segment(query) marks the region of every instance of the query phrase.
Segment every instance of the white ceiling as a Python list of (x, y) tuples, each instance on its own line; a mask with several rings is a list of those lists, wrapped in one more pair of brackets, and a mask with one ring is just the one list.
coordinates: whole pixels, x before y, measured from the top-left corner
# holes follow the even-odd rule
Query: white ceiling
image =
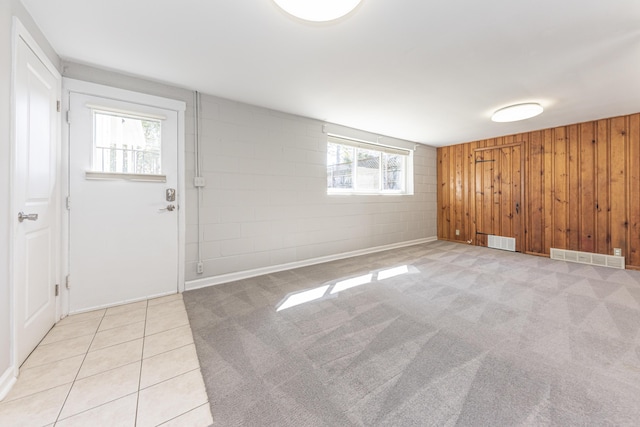
[[(640, 0), (364, 0), (355, 12), (342, 20), (324, 25), (301, 22), (280, 11), (270, 0), (22, 0), (47, 38), (62, 58), (144, 77), (222, 97), (404, 139), (439, 146), (625, 114), (640, 112)], [(511, 124), (490, 122), (491, 113), (502, 106), (534, 100), (545, 106), (545, 112), (536, 118)]]

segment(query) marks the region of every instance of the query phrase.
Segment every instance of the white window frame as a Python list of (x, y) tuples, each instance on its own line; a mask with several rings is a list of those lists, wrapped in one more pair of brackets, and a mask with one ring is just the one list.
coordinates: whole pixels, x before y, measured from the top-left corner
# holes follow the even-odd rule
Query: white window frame
[[(327, 187), (327, 195), (334, 195), (406, 195), (413, 194), (413, 151), (409, 149), (378, 144), (365, 141), (347, 138), (341, 136), (329, 134), (327, 138), (327, 144), (332, 143), (354, 148), (354, 166), (352, 170), (352, 178), (353, 188), (348, 189)], [(362, 189), (358, 189), (357, 182), (357, 165), (358, 149), (372, 150), (380, 153), (380, 162), (379, 175), (380, 189), (376, 190)], [(383, 184), (383, 177), (382, 154), (404, 155), (403, 180), (404, 188), (401, 190), (386, 190), (382, 188)]]
[(162, 130), (162, 122), (168, 118), (164, 116), (147, 113), (143, 113), (132, 111), (128, 111), (99, 105), (87, 104), (87, 107), (91, 109), (93, 118), (93, 132), (94, 136), (93, 145), (91, 170), (87, 172), (87, 178), (92, 179), (126, 179), (150, 181), (158, 181), (165, 182), (166, 178), (162, 169), (162, 142), (160, 145), (160, 158), (159, 156), (160, 169), (160, 173), (117, 172), (104, 171), (96, 167), (97, 144), (96, 129), (96, 114), (100, 114), (113, 115), (119, 117), (140, 120), (156, 121), (160, 123)]

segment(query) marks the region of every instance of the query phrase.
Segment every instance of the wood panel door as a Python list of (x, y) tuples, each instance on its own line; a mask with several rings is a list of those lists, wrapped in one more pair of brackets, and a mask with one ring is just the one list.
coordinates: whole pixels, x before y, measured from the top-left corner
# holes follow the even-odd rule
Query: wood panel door
[(479, 246), (487, 246), (488, 235), (493, 235), (516, 238), (516, 251), (523, 252), (524, 244), (523, 183), (523, 162), (521, 144), (509, 144), (500, 146), (474, 149), (475, 163), (475, 227), (476, 233), (475, 244)]

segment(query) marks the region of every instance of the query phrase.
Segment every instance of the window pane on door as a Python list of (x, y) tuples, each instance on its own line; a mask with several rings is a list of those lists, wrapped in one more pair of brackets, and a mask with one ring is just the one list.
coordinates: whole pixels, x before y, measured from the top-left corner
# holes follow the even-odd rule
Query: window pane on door
[(94, 144), (93, 171), (100, 172), (158, 175), (162, 173), (161, 162), (161, 121), (156, 119), (135, 117), (111, 112), (94, 111)]

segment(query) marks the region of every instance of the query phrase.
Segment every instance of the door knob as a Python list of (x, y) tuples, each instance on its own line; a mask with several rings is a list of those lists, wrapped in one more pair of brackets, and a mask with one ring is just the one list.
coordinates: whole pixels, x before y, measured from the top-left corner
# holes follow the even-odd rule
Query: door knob
[(172, 204), (168, 204), (166, 208), (159, 209), (159, 211), (174, 211), (176, 207)]
[(23, 222), (25, 220), (36, 221), (38, 218), (38, 214), (24, 214), (23, 212), (19, 212), (18, 214), (18, 218), (19, 222)]

